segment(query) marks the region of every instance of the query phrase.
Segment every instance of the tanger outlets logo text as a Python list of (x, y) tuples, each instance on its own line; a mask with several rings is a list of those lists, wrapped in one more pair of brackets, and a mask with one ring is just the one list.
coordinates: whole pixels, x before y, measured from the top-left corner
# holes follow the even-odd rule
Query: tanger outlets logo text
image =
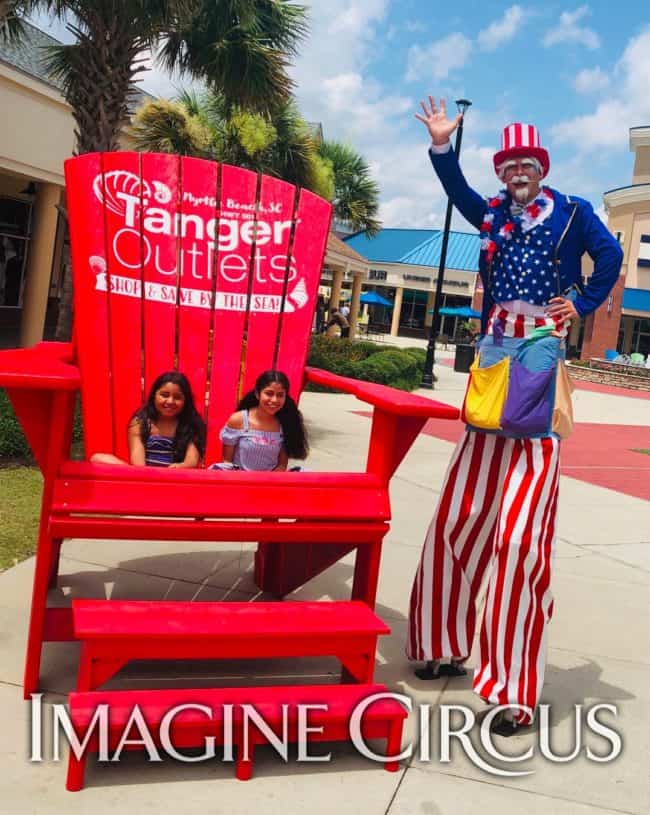
[[(572, 713), (570, 747), (561, 753), (552, 744), (552, 719), (549, 705), (540, 705), (537, 711), (539, 725), (515, 745), (520, 751), (503, 754), (489, 729), (492, 719), (503, 707), (495, 707), (478, 723), (473, 709), (462, 705), (413, 705), (410, 698), (400, 694), (380, 693), (368, 697), (357, 705), (349, 720), (349, 738), (359, 753), (370, 760), (382, 763), (415, 759), (422, 762), (451, 763), (458, 749), (480, 770), (492, 776), (511, 777), (530, 775), (534, 770), (513, 767), (538, 755), (553, 764), (565, 764), (581, 756), (592, 762), (607, 764), (615, 760), (622, 752), (622, 738), (607, 720), (618, 715), (615, 706), (603, 703), (587, 708), (575, 704)], [(205, 704), (189, 703), (171, 707), (154, 726), (150, 725), (141, 709), (135, 704), (126, 720), (121, 716), (119, 729), (111, 722), (111, 707), (100, 703), (84, 730), (72, 725), (66, 705), (52, 704), (52, 741), (50, 755), (54, 761), (60, 760), (62, 735), (77, 758), (82, 757), (91, 745), (99, 761), (117, 762), (125, 748), (145, 750), (150, 761), (161, 761), (163, 754), (182, 762), (193, 763), (212, 759), (233, 762), (235, 753), (249, 760), (252, 727), (261, 734), (285, 762), (289, 761), (289, 744), (297, 741), (297, 762), (328, 762), (332, 754), (310, 754), (310, 738), (325, 738), (327, 704), (283, 704), (280, 722), (268, 722), (253, 704), (223, 704), (216, 710)], [(400, 702), (416, 719), (416, 733), (412, 743), (406, 743), (399, 754), (389, 756), (376, 752), (377, 742), (368, 743), (364, 737), (364, 717), (374, 702), (388, 698)], [(189, 711), (195, 722), (205, 716), (205, 732), (199, 755), (182, 753), (174, 743), (174, 733)], [(31, 701), (31, 761), (39, 762), (45, 759), (42, 694), (33, 694)]]
[[(239, 202), (233, 197), (226, 196), (218, 213), (216, 199), (183, 191), (185, 206), (196, 211), (172, 212), (169, 205), (172, 199), (171, 188), (159, 181), (142, 179), (127, 171), (113, 171), (94, 177), (93, 188), (95, 195), (121, 222), (116, 227), (112, 224), (108, 244), (114, 263), (111, 267), (110, 288), (113, 293), (138, 297), (142, 296), (138, 275), (143, 266), (153, 271), (161, 280), (152, 282), (144, 292), (144, 298), (165, 302), (176, 297), (176, 279), (181, 276), (180, 301), (188, 305), (205, 308), (210, 307), (209, 289), (216, 270), (218, 293), (214, 308), (239, 311), (247, 309), (246, 284), (251, 268), (257, 285), (265, 292), (250, 304), (251, 310), (278, 312), (281, 307), (281, 293), (286, 279), (289, 284), (284, 310), (290, 312), (303, 307), (308, 299), (304, 278), (298, 279), (295, 257), (287, 258), (286, 253), (293, 222), (282, 217), (282, 203), (275, 202), (259, 205)], [(106, 261), (94, 254), (88, 263), (97, 276), (97, 289), (106, 290)], [(176, 239), (180, 239), (179, 251), (176, 250)]]

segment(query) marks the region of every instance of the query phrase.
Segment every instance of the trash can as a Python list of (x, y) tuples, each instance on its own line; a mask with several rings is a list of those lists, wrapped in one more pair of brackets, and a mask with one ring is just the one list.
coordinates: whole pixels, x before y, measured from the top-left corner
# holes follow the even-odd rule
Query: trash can
[(475, 356), (475, 346), (468, 344), (457, 344), (455, 350), (454, 371), (468, 373)]

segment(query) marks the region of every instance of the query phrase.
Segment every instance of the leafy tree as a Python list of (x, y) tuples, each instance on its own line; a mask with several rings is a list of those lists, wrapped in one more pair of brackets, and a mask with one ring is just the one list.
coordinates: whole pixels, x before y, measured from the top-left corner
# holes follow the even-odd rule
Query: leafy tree
[(126, 121), (133, 101), (134, 83), (144, 69), (143, 52), (158, 49), (162, 65), (203, 80), (211, 88), (220, 92), (228, 106), (245, 105), (254, 110), (265, 111), (288, 100), (293, 84), (286, 71), (287, 65), (306, 29), (304, 8), (283, 0), (114, 0), (42, 0), (38, 3), (61, 17), (69, 15), (73, 21), (67, 26), (77, 39), (73, 44), (54, 46), (50, 49), (49, 68), (53, 76), (61, 81), (66, 99), (72, 107), (75, 120), (78, 152), (118, 149), (120, 132)]
[(127, 131), (128, 139), (136, 150), (170, 152), (209, 158), (278, 177), (291, 183), (305, 187), (330, 200), (334, 193), (332, 166), (318, 155), (316, 142), (293, 102), (284, 103), (269, 114), (250, 111), (240, 106), (230, 106), (222, 95), (209, 92), (201, 95), (185, 91), (175, 102), (159, 100), (146, 103), (136, 112), (132, 126)]
[(381, 227), (381, 223), (376, 217), (379, 205), (379, 186), (372, 178), (368, 164), (352, 147), (336, 141), (323, 141), (319, 149), (320, 156), (331, 165), (334, 179), (335, 191), (333, 200), (336, 218), (356, 230), (364, 230), (371, 236), (377, 233)]

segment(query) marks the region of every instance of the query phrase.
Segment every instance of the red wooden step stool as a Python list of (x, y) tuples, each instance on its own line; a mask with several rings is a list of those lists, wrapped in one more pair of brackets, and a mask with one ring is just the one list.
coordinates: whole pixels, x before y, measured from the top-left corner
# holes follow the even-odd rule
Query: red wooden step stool
[[(351, 716), (359, 704), (370, 696), (387, 693), (386, 686), (378, 684), (338, 685), (196, 689), (79, 692), (70, 694), (70, 719), (81, 744), (100, 705), (107, 705), (107, 748), (114, 756), (136, 704), (156, 746), (161, 746), (161, 726), (167, 713), (178, 705), (202, 705), (201, 709), (191, 707), (176, 714), (169, 725), (169, 740), (176, 752), (184, 748), (204, 746), (206, 737), (214, 737), (216, 744), (232, 745), (236, 750), (236, 777), (241, 780), (251, 779), (254, 745), (270, 742), (269, 738), (244, 711), (244, 705), (252, 707), (284, 744), (297, 742), (300, 738), (299, 721), (301, 705), (324, 706), (320, 709), (309, 708), (305, 713), (309, 730), (303, 729), (301, 741), (346, 741), (350, 739)], [(386, 738), (386, 759), (383, 765), (387, 771), (398, 771), (398, 761), (389, 759), (399, 754), (406, 710), (396, 699), (388, 697), (371, 702), (360, 717), (359, 731), (364, 740)], [(72, 792), (83, 788), (87, 754), (99, 752), (99, 737), (95, 726), (82, 754), (77, 757), (70, 749), (66, 788)], [(224, 712), (229, 707), (233, 728), (224, 726)], [(123, 749), (141, 749), (140, 745), (126, 744)]]
[(99, 687), (131, 660), (222, 659), (335, 656), (356, 682), (371, 683), (373, 676), (377, 637), (391, 631), (363, 602), (193, 602), (84, 600), (73, 600), (74, 635), (81, 643), (77, 691), (89, 691)]

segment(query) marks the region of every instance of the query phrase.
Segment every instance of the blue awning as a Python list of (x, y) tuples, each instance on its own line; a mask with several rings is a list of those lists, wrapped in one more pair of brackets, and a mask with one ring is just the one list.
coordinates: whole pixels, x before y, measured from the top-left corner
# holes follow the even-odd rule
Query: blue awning
[(625, 288), (623, 295), (623, 308), (628, 310), (640, 312), (647, 312), (650, 316), (650, 290), (640, 289)]

